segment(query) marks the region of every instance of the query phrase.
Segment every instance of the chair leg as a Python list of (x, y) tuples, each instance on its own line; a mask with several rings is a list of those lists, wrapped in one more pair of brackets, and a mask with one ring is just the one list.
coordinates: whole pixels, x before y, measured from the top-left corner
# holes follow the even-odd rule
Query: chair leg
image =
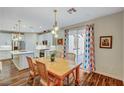
[(35, 76), (33, 80), (32, 86), (33, 84), (33, 86), (38, 85), (40, 81), (40, 77), (39, 76)]
[(27, 83), (32, 84), (32, 82), (34, 78), (30, 75), (28, 79)]
[(34, 78), (33, 81), (32, 86), (35, 86), (36, 82), (36, 80)]
[[(72, 73), (68, 75), (67, 78), (67, 85), (70, 85), (72, 82), (73, 84), (73, 82), (75, 79), (75, 73), (73, 71)], [(70, 80), (72, 78), (74, 79), (70, 82)], [(70, 76), (71, 74), (72, 76), (70, 79)]]
[(40, 84), (39, 82), (39, 86), (42, 86), (41, 82)]
[(69, 85), (69, 74), (67, 77), (67, 85)]

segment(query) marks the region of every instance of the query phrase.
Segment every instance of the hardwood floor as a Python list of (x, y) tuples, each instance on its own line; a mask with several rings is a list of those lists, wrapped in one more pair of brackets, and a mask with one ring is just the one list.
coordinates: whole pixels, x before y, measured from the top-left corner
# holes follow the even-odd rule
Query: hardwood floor
[[(0, 71), (0, 86), (29, 86), (29, 83), (28, 85), (27, 81), (29, 75), (29, 71), (28, 69), (20, 71), (19, 72), (17, 68), (16, 68), (11, 60), (7, 60), (9, 61), (4, 61), (3, 64), (3, 69), (1, 73)], [(88, 74), (89, 73), (83, 73), (85, 72), (81, 71), (80, 76), (80, 85), (85, 86), (123, 86), (123, 82), (119, 80), (109, 77), (105, 76), (100, 74), (94, 73), (93, 72)], [(75, 84), (70, 84), (73, 85)]]

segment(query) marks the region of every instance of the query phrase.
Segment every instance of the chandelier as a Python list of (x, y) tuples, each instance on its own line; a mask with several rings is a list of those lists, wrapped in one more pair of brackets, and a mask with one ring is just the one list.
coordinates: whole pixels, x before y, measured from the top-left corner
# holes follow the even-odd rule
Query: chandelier
[(21, 20), (18, 20), (18, 25), (19, 27), (18, 32), (19, 30), (18, 35), (18, 40), (22, 40), (20, 28), (21, 26)]
[(21, 27), (21, 20), (18, 20), (16, 24), (15, 25), (12, 30), (15, 30), (16, 31), (15, 34), (12, 35), (12, 39), (15, 41), (21, 41), (22, 40), (21, 29), (20, 31)]
[(56, 39), (58, 36), (57, 31), (58, 33), (59, 28), (57, 22), (57, 17), (56, 19), (57, 15), (57, 10), (54, 10), (54, 14), (55, 18), (54, 23), (52, 30), (52, 33)]

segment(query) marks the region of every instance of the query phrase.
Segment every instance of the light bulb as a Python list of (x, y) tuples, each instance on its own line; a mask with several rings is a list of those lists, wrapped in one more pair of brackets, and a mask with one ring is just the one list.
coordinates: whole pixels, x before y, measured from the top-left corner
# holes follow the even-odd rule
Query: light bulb
[(40, 26), (40, 30), (42, 27), (43, 26)]
[(52, 34), (55, 34), (55, 32), (56, 31), (52, 30)]
[(19, 40), (22, 40), (22, 38), (23, 37), (19, 36)]
[(58, 36), (59, 35), (55, 34), (55, 38), (58, 38)]
[(54, 31), (58, 31), (59, 27), (56, 26), (54, 29), (56, 30)]

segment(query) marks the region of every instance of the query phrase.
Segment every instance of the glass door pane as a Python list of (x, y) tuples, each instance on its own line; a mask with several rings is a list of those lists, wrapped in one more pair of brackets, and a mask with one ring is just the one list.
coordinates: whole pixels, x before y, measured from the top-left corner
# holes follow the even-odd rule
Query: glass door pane
[(76, 60), (75, 61), (79, 63), (83, 63), (84, 59), (83, 61), (84, 57), (84, 46), (85, 36), (85, 32), (82, 28), (82, 30), (75, 30), (69, 31), (69, 36), (68, 37), (69, 41), (68, 48), (68, 52), (73, 53), (76, 55)]
[(75, 62), (77, 59), (77, 43), (78, 45), (77, 38), (77, 31), (75, 30), (71, 30), (73, 31), (69, 31), (69, 33), (68, 40), (69, 38), (68, 42), (69, 40), (68, 44), (69, 42), (68, 47), (68, 52), (70, 53), (74, 53), (76, 55), (76, 59)]
[[(79, 63), (83, 63), (84, 61), (84, 49), (85, 35), (85, 30), (81, 29), (83, 30), (78, 30), (78, 48), (77, 52), (78, 50), (77, 57), (77, 62)], [(82, 66), (81, 65), (81, 67), (82, 67)]]

